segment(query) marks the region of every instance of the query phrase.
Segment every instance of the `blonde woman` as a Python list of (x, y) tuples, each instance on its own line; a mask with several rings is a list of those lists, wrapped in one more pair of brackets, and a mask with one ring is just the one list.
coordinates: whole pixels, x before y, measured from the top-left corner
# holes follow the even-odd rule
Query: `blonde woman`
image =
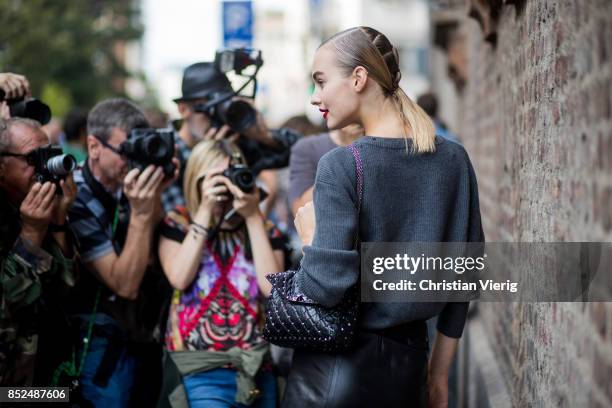
[[(358, 197), (355, 159), (348, 148), (333, 149), (319, 160), (314, 190), (314, 201), (297, 211), (296, 227), (304, 245), (304, 256), (296, 276), (299, 288), (306, 296), (327, 307), (337, 306), (346, 291), (359, 280), (359, 252), (353, 248), (357, 232), (362, 242), (412, 242), (483, 241), (476, 179), (468, 155), (460, 145), (435, 136), (432, 121), (399, 87), (401, 75), (397, 50), (382, 33), (368, 27), (356, 27), (337, 34), (322, 44), (315, 53), (312, 76), (316, 87), (311, 103), (319, 108), (330, 129), (338, 129), (352, 123), (363, 125), (365, 135), (353, 144), (361, 158), (363, 181), (362, 203), (358, 218)], [(296, 350), (283, 403), (284, 407), (379, 407), (447, 406), (449, 369), (466, 319), (467, 303), (363, 303), (355, 347), (345, 353), (322, 353)], [(428, 363), (428, 342), (425, 320), (438, 315), (437, 334), (431, 357)]]
[[(198, 144), (193, 150), (186, 166), (184, 178), (184, 188), (187, 208), (178, 208), (166, 217), (159, 246), (160, 260), (168, 280), (175, 289), (168, 321), (166, 339), (167, 356), (180, 373), (190, 407), (273, 407), (276, 403), (276, 382), (270, 370), (268, 345), (261, 337), (261, 300), (270, 294), (270, 285), (265, 278), (266, 274), (278, 272), (283, 267), (284, 241), (279, 231), (264, 220), (258, 206), (260, 193), (256, 187), (251, 191), (243, 191), (222, 174), (230, 164), (230, 158), (244, 160), (234, 143), (206, 141)], [(238, 214), (223, 222), (224, 216), (233, 209)]]

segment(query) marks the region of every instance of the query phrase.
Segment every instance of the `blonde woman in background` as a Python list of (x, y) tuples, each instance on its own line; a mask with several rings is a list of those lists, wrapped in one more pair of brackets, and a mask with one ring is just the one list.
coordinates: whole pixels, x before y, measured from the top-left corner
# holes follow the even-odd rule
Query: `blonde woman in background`
[[(244, 160), (236, 145), (227, 141), (205, 141), (196, 145), (187, 163), (184, 179), (184, 188), (187, 208), (180, 207), (169, 213), (165, 221), (159, 245), (159, 257), (168, 280), (175, 289), (167, 326), (165, 367), (176, 367), (182, 378), (182, 384), (191, 407), (272, 407), (276, 405), (276, 382), (271, 370), (268, 345), (261, 336), (261, 301), (270, 294), (270, 285), (264, 275), (281, 271), (284, 261), (284, 238), (276, 228), (265, 220), (259, 208), (260, 193), (257, 188), (250, 192), (243, 191), (221, 174), (230, 165), (230, 157)], [(233, 208), (237, 214), (228, 221), (221, 220)]]

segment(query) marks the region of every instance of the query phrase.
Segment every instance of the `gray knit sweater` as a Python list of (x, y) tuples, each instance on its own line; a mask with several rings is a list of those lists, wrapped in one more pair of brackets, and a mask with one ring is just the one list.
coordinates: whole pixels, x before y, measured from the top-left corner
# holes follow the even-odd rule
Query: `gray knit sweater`
[[(363, 201), (358, 224), (361, 242), (483, 242), (476, 177), (467, 153), (461, 145), (436, 137), (436, 153), (416, 155), (406, 152), (406, 141), (402, 138), (385, 138), (364, 136), (355, 143), (363, 163), (364, 184)], [(298, 284), (306, 295), (326, 306), (330, 307), (338, 304), (346, 290), (357, 282), (360, 259), (357, 250), (352, 249), (357, 229), (357, 202), (355, 161), (349, 149), (340, 147), (324, 154), (318, 165), (314, 195), (314, 202), (317, 225), (312, 245), (304, 247), (304, 255), (297, 276)], [(361, 317), (361, 326), (368, 329), (381, 329), (438, 315), (438, 331), (450, 337), (460, 337), (464, 329), (468, 303), (414, 303), (369, 303), (364, 305)]]

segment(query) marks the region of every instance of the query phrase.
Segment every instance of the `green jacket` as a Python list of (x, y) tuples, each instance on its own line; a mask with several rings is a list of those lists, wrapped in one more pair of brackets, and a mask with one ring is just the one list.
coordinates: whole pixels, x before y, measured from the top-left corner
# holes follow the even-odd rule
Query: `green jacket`
[(270, 349), (268, 343), (262, 343), (249, 350), (244, 350), (234, 347), (226, 351), (187, 351), (171, 352), (165, 351), (163, 361), (164, 379), (157, 408), (185, 408), (189, 407), (187, 395), (183, 385), (183, 377), (189, 375), (211, 370), (231, 364), (237, 369), (237, 391), (235, 399), (238, 404), (250, 405), (259, 397), (261, 392), (256, 386), (255, 377), (263, 362), (270, 359)]
[(41, 320), (48, 308), (44, 298), (47, 292), (55, 298), (63, 296), (62, 290), (74, 286), (74, 275), (75, 261), (64, 257), (58, 244), (49, 235), (41, 247), (37, 247), (19, 237), (21, 223), (18, 210), (9, 204), (4, 194), (0, 193), (0, 386), (20, 386), (31, 385), (34, 380), (34, 372)]

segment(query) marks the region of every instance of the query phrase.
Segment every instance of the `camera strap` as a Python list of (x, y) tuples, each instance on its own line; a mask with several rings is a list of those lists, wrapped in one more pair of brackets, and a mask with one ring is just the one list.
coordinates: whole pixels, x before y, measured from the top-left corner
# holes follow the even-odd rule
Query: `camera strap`
[(106, 141), (99, 137), (94, 135), (95, 138), (105, 147), (109, 149), (115, 153), (119, 155), (123, 155), (121, 152), (120, 148), (113, 146)]

